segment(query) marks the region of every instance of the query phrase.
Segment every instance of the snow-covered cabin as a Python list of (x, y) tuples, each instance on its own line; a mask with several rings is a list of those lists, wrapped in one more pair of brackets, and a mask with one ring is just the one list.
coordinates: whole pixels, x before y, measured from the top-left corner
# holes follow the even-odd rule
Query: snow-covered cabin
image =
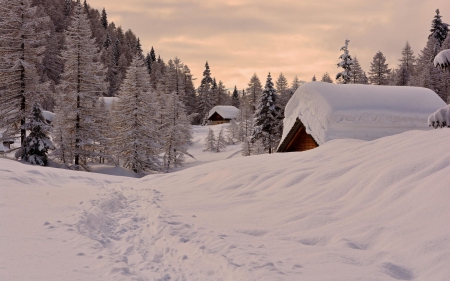
[(208, 123), (209, 125), (213, 125), (225, 123), (229, 123), (231, 119), (237, 118), (239, 116), (240, 110), (233, 106), (226, 106), (220, 105), (222, 106), (216, 106), (212, 108), (209, 112), (208, 119)]
[(435, 93), (429, 89), (416, 87), (383, 86), (352, 84), (342, 85), (320, 82), (311, 82), (303, 85), (297, 90), (286, 106), (285, 111), (284, 128), (281, 142), (278, 148), (278, 152), (302, 151), (314, 148), (334, 139), (349, 139), (371, 140), (412, 130), (429, 130), (428, 117), (439, 109), (445, 107), (446, 103)]
[(440, 67), (443, 69), (450, 69), (450, 49), (447, 49), (442, 51), (435, 57), (434, 62), (435, 67)]

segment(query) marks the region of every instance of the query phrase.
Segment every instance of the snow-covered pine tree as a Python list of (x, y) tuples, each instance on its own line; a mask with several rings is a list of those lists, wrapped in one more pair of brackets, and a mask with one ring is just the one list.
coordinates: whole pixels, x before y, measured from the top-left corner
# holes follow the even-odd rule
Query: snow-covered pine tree
[(329, 75), (327, 71), (323, 76), (321, 80), (323, 82), (329, 83), (333, 83), (333, 81)]
[(371, 84), (378, 85), (386, 85), (390, 84), (388, 79), (391, 72), (391, 70), (386, 62), (386, 58), (385, 57), (381, 51), (380, 51), (375, 54), (371, 63), (371, 64), (369, 72), (369, 80)]
[(34, 101), (38, 101), (41, 94), (47, 91), (47, 85), (40, 84), (37, 69), (42, 59), (42, 55), (45, 49), (44, 44), (45, 37), (47, 33), (39, 30), (41, 24), (46, 23), (50, 20), (48, 17), (42, 17), (38, 15), (37, 7), (33, 7), (30, 0), (0, 0), (0, 104), (0, 128), (4, 129), (3, 138), (8, 139), (13, 139), (20, 135), (20, 140), (22, 144), (26, 136), (25, 122), (30, 108)]
[(433, 20), (432, 21), (432, 27), (430, 31), (431, 33), (428, 38), (430, 39), (430, 38), (434, 37), (439, 45), (439, 47), (441, 47), (447, 36), (449, 29), (448, 24), (442, 22), (440, 12), (438, 8), (437, 10)]
[(337, 74), (336, 77), (337, 82), (343, 84), (347, 84), (351, 82), (351, 76), (353, 61), (350, 55), (349, 54), (348, 47), (348, 43), (351, 41), (347, 39), (346, 38), (345, 43), (345, 44), (340, 50), (344, 52), (339, 58), (342, 61), (337, 64), (338, 67), (343, 68), (343, 71)]
[(293, 95), (299, 87), (304, 83), (304, 81), (300, 81), (297, 76), (295, 76), (292, 82), (291, 87), (291, 91)]
[(197, 109), (197, 99), (195, 87), (193, 83), (193, 80), (192, 75), (188, 66), (184, 64), (182, 71), (183, 75), (182, 77), (184, 80), (185, 90), (184, 96), (182, 96), (183, 103), (185, 104), (186, 113), (187, 115), (192, 117), (191, 119), (191, 123), (193, 123), (196, 118), (195, 117), (195, 113)]
[(130, 169), (137, 173), (147, 170), (159, 170), (160, 166), (159, 153), (162, 151), (160, 146), (161, 140), (159, 126), (156, 121), (159, 116), (159, 105), (155, 95), (151, 91), (149, 75), (143, 60), (137, 53), (126, 73), (126, 76), (120, 88), (118, 95), (118, 100), (115, 104), (113, 113), (114, 115), (114, 123), (116, 127), (116, 136), (113, 140), (113, 148), (123, 167)]
[(225, 86), (221, 80), (219, 80), (219, 82), (217, 86), (216, 103), (216, 105), (228, 105), (231, 103), (230, 98), (226, 91), (226, 87)]
[(248, 100), (248, 104), (253, 112), (256, 110), (256, 107), (261, 96), (263, 91), (262, 85), (260, 80), (256, 74), (256, 72), (251, 78), (248, 84), (248, 89), (247, 87), (246, 92)]
[(265, 149), (271, 154), (278, 143), (280, 135), (279, 131), (280, 119), (279, 120), (280, 109), (276, 105), (276, 91), (274, 87), (270, 73), (269, 73), (264, 90), (254, 115), (255, 121), (254, 129), (252, 137), (252, 142), (255, 142), (259, 140), (263, 142)]
[(16, 154), (16, 158), (21, 158), (30, 163), (34, 165), (46, 166), (48, 161), (47, 154), (49, 149), (55, 149), (48, 135), (51, 128), (42, 114), (42, 108), (38, 103), (34, 103), (31, 109), (31, 113), (27, 119), (26, 123), (22, 127), (31, 133), (27, 136), (21, 148)]
[(187, 151), (187, 145), (191, 144), (192, 136), (192, 127), (188, 118), (185, 112), (184, 105), (177, 94), (174, 91), (167, 99), (166, 111), (165, 113), (166, 121), (162, 129), (163, 137), (164, 169), (168, 172), (172, 167), (176, 167), (183, 164), (185, 155), (191, 156)]
[(239, 132), (239, 127), (236, 121), (236, 119), (231, 119), (227, 128), (227, 143), (230, 144), (235, 144), (235, 143), (240, 141)]
[(108, 24), (107, 15), (105, 8), (103, 8), (101, 15), (101, 25), (102, 25), (104, 29), (107, 29), (108, 28)]
[(237, 90), (237, 87), (235, 86), (232, 96), (231, 105), (237, 108), (240, 108), (240, 105), (239, 94)]
[(239, 141), (243, 142), (245, 139), (249, 139), (253, 132), (253, 111), (251, 106), (247, 98), (245, 90), (242, 91), (242, 96), (240, 106), (240, 113), (238, 117), (238, 127)]
[(251, 147), (251, 155), (258, 155), (266, 153), (266, 147), (263, 140), (261, 139), (259, 139), (255, 141)]
[(215, 151), (217, 150), (216, 145), (216, 138), (214, 132), (210, 127), (208, 133), (208, 134), (205, 140), (205, 149), (202, 151)]
[(398, 66), (398, 70), (396, 71), (395, 84), (395, 85), (400, 86), (405, 86), (410, 85), (411, 76), (414, 75), (414, 70), (416, 59), (414, 55), (414, 53), (410, 46), (408, 41), (407, 41), (404, 48), (402, 50), (402, 57), (399, 61), (401, 62)]
[(78, 3), (74, 8), (71, 24), (66, 31), (66, 35), (64, 49), (61, 56), (64, 63), (64, 72), (62, 75), (61, 83), (58, 87), (59, 94), (57, 102), (56, 119), (59, 119), (54, 129), (58, 134), (58, 131), (64, 131), (62, 140), (66, 142), (61, 144), (57, 138), (54, 142), (59, 146), (63, 146), (67, 149), (73, 151), (69, 154), (73, 155), (74, 159), (70, 159), (68, 164), (73, 163), (75, 169), (83, 168), (88, 169), (87, 162), (96, 155), (98, 135), (99, 130), (96, 122), (98, 111), (96, 105), (99, 96), (105, 92), (105, 69), (102, 64), (98, 62), (98, 53), (95, 45), (95, 41), (92, 37), (89, 20), (83, 10), (82, 6)]
[(357, 57), (356, 56), (353, 60), (352, 70), (351, 79), (351, 83), (356, 84), (364, 84), (364, 73)]
[(227, 141), (226, 140), (225, 135), (223, 131), (223, 128), (220, 129), (216, 142), (216, 147), (215, 145), (216, 151), (216, 152), (220, 152), (226, 150)]
[(218, 86), (215, 78), (213, 78), (213, 81), (211, 89), (211, 93), (210, 95), (212, 100), (211, 104), (211, 108), (220, 104), (217, 104), (218, 96)]
[(277, 79), (276, 83), (275, 83), (278, 100), (278, 104), (282, 111), (284, 111), (284, 108), (288, 102), (291, 97), (291, 92), (288, 87), (288, 82), (283, 73), (280, 73), (279, 77)]
[(242, 156), (250, 156), (251, 154), (251, 149), (249, 140), (246, 138), (242, 143)]
[(213, 94), (211, 89), (213, 85), (213, 80), (211, 76), (210, 68), (208, 62), (206, 62), (202, 80), (198, 89), (198, 96), (199, 100), (198, 109), (199, 116), (202, 124), (206, 124), (206, 120), (208, 116), (210, 110), (213, 106)]

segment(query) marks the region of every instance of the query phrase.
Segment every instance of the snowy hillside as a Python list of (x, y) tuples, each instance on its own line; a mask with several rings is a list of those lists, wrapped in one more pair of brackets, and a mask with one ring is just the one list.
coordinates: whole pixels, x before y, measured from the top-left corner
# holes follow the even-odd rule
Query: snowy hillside
[(0, 158), (0, 280), (298, 280), (450, 280), (450, 229), (447, 224), (450, 213), (450, 129), (430, 131), (413, 131), (368, 142), (356, 140), (333, 140), (316, 149), (305, 152), (255, 156), (225, 160), (193, 167), (174, 173), (153, 175), (137, 179), (30, 166)]

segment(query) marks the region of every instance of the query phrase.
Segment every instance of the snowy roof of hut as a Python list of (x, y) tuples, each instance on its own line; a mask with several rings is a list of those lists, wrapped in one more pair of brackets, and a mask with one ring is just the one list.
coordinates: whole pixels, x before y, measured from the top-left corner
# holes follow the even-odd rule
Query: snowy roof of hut
[(411, 130), (429, 130), (428, 121), (429, 115), (446, 106), (445, 102), (435, 93), (429, 89), (417, 87), (383, 86), (352, 84), (335, 84), (320, 82), (310, 82), (300, 86), (286, 106), (285, 111), (284, 127), (281, 145), (285, 142), (290, 131), (299, 119), (306, 128), (306, 133), (310, 134), (320, 146), (330, 140), (348, 138), (366, 140), (372, 140), (382, 137), (396, 134)]
[(232, 119), (236, 118), (239, 114), (240, 110), (233, 106), (226, 106), (220, 105), (222, 106), (216, 106), (212, 108), (209, 112), (209, 114), (208, 118), (211, 118), (214, 113), (217, 112), (222, 118), (227, 119)]
[(42, 113), (43, 117), (48, 121), (53, 122), (55, 115), (55, 113), (48, 111), (43, 110)]
[(434, 66), (436, 67), (440, 66), (442, 68), (449, 68), (450, 66), (450, 49), (446, 49), (448, 50), (444, 50), (439, 53), (436, 56), (434, 60)]

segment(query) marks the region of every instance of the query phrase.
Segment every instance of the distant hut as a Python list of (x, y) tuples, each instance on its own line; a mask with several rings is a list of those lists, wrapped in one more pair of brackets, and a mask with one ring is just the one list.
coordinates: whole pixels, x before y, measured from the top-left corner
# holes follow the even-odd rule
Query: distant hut
[(232, 106), (215, 106), (210, 110), (208, 118), (208, 125), (214, 125), (218, 124), (229, 123), (231, 119), (237, 118), (240, 112), (236, 107)]
[(276, 151), (280, 152), (303, 151), (315, 148), (331, 140), (350, 138), (370, 141), (383, 137), (400, 133), (411, 130), (429, 130), (428, 121), (428, 116), (437, 110), (446, 106), (445, 102), (434, 92), (426, 88), (365, 85), (350, 84), (344, 85), (319, 82), (311, 82), (305, 84), (298, 89), (285, 108), (284, 128), (281, 143)]

